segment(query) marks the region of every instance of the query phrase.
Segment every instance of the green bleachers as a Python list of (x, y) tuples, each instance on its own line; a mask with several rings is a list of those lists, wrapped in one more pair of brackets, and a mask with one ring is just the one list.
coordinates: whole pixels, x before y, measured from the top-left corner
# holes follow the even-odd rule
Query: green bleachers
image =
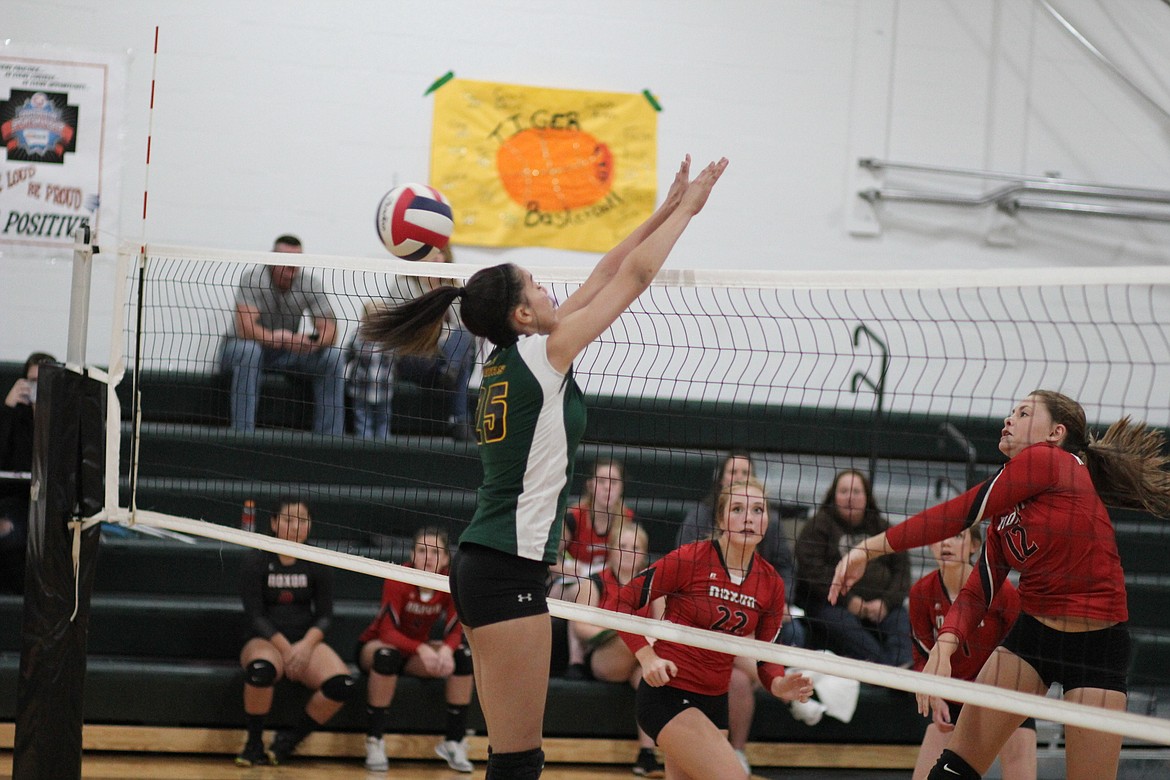
[[(244, 435), (227, 428), (224, 380), (202, 375), (148, 373), (142, 380), (143, 425), (138, 475), (137, 507), (235, 525), (244, 499), (255, 499), (263, 511), (283, 495), (306, 495), (315, 507), (314, 541), (322, 546), (389, 560), (401, 560), (414, 528), (439, 521), (456, 534), (472, 514), (481, 471), (473, 446), (436, 436), (430, 399), (406, 384), (394, 401), (404, 420), (393, 440), (384, 444), (316, 436), (302, 430), (307, 419), (303, 386), (277, 376), (266, 379), (260, 419), (271, 428)], [(236, 663), (243, 627), (236, 580), (243, 550), (230, 545), (108, 538), (102, 542), (92, 603), (85, 708), (87, 722), (236, 727), (242, 724), (241, 674)], [(870, 415), (634, 398), (590, 398), (590, 423), (578, 462), (584, 465), (601, 456), (621, 458), (627, 465), (627, 500), (650, 531), (652, 552), (660, 554), (672, 548), (678, 525), (688, 506), (708, 490), (719, 451), (729, 449), (954, 462), (960, 454), (939, 449), (937, 417), (889, 415), (876, 438)], [(1131, 681), (1134, 686), (1170, 686), (1170, 613), (1162, 607), (1170, 593), (1170, 523), (1135, 513), (1118, 512), (1114, 522), (1129, 589), (1134, 648)], [(794, 721), (783, 704), (760, 694), (752, 739), (836, 743), (916, 743), (925, 727), (908, 695), (865, 685), (855, 721), (847, 725), (828, 718), (813, 728)], [(632, 693), (627, 686), (553, 679), (550, 691), (546, 735), (629, 738), (633, 733)], [(376, 611), (381, 584), (375, 578), (338, 570), (336, 627), (329, 640), (348, 660), (357, 635)], [(398, 732), (437, 732), (442, 726), (441, 684), (403, 679), (389, 729)], [(20, 616), (20, 600), (0, 596), (0, 720), (14, 718)], [(999, 425), (987, 420), (957, 421), (973, 440), (982, 462), (995, 463), (995, 441), (985, 434)], [(303, 697), (297, 686), (280, 686), (273, 723), (284, 726), (294, 719)], [(365, 726), (361, 706), (347, 706), (329, 728), (357, 730)], [(18, 364), (0, 364), (0, 383), (17, 372)], [(130, 458), (128, 433), (122, 443), (123, 460)], [(471, 726), (482, 730), (482, 717), (475, 710)], [(572, 490), (580, 492), (584, 475), (578, 474)], [(128, 411), (126, 384), (118, 390)]]

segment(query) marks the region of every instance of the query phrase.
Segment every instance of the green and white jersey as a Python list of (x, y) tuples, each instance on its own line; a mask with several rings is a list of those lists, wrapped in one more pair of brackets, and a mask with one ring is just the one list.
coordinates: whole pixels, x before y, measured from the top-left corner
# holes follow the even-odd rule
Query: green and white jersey
[(521, 337), (515, 345), (496, 350), (485, 363), (476, 416), (476, 430), (484, 475), (473, 520), (460, 539), (529, 559), (553, 563), (556, 559), (577, 448), (584, 431), (586, 414), (583, 395), (572, 376), (572, 369), (562, 375), (550, 365), (547, 354), (547, 335)]

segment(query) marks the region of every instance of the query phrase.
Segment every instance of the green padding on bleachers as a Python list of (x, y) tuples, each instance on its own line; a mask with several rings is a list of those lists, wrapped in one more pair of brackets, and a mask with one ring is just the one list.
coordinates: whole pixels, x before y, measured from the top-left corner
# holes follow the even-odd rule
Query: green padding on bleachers
[[(146, 593), (159, 596), (169, 595), (178, 596), (196, 593), (211, 596), (239, 597), (238, 575), (241, 562), (249, 550), (240, 546), (203, 540), (194, 544), (158, 539), (103, 539), (94, 584), (95, 593), (104, 595)], [(343, 569), (334, 569), (334, 591), (336, 599), (366, 601), (376, 604), (381, 595), (381, 579)], [(343, 551), (383, 560), (387, 560), (376, 550), (354, 548)], [(407, 540), (397, 540), (396, 549), (402, 549)]]
[[(207, 596), (168, 597), (95, 594), (91, 600), (87, 653), (96, 656), (108, 655), (185, 661), (192, 660), (233, 661), (238, 658), (245, 636), (246, 624), (239, 598)], [(369, 601), (340, 601), (335, 604), (332, 626), (328, 635), (329, 641), (347, 660), (351, 656), (359, 634), (376, 615), (379, 604), (376, 596)], [(0, 596), (0, 651), (20, 651), (21, 606), (18, 599)]]
[(1132, 649), (1128, 683), (1132, 686), (1165, 686), (1170, 684), (1170, 635), (1156, 633), (1147, 629), (1131, 629)]
[[(113, 723), (134, 725), (242, 728), (242, 672), (233, 663), (165, 662), (91, 655), (88, 664), (83, 712), (87, 723)], [(920, 741), (927, 722), (916, 714), (912, 697), (863, 684), (857, 711), (850, 725), (826, 718), (813, 728), (793, 720), (785, 704), (762, 692), (756, 695), (757, 708), (752, 733), (752, 740), (840, 743), (912, 744)], [(634, 733), (633, 691), (626, 685), (551, 679), (544, 728), (545, 737), (632, 738)], [(387, 730), (392, 733), (441, 733), (444, 722), (442, 682), (402, 677), (396, 693)], [(269, 724), (274, 727), (293, 725), (307, 694), (296, 685), (279, 684)], [(350, 703), (325, 727), (330, 730), (361, 731), (366, 725), (363, 703)], [(13, 654), (0, 654), (0, 694), (15, 687), (19, 659)], [(15, 719), (15, 695), (0, 697), (0, 720)], [(473, 704), (468, 725), (482, 735), (485, 727), (477, 705)]]
[[(172, 426), (150, 423), (142, 425), (138, 473), (144, 477), (191, 479), (245, 479), (256, 482), (364, 485), (384, 487), (442, 487), (476, 489), (482, 478), (482, 470), (474, 445), (434, 437), (394, 437), (388, 442), (369, 442), (351, 437), (335, 438), (290, 431), (260, 431), (248, 435), (227, 429), (198, 426)], [(624, 445), (585, 443), (577, 453), (578, 470), (571, 491), (580, 492), (592, 463), (600, 457), (620, 459), (626, 468), (627, 493), (633, 497), (673, 499), (698, 499), (709, 489), (719, 456), (713, 452)], [(132, 450), (128, 427), (124, 427), (122, 442), (123, 472), (127, 467)]]
[(1129, 624), (1134, 627), (1153, 628), (1165, 630), (1170, 629), (1170, 576), (1162, 575), (1126, 575), (1129, 615)]
[(1123, 567), (1127, 574), (1154, 574), (1166, 572), (1170, 566), (1170, 521), (1126, 510), (1111, 510), (1118, 547)]
[[(331, 547), (338, 540), (349, 540), (361, 545), (378, 545), (383, 536), (410, 537), (422, 525), (437, 525), (448, 530), (454, 540), (470, 521), (475, 509), (475, 492), (468, 490), (411, 488), (386, 488), (340, 485), (255, 484), (239, 480), (180, 480), (143, 477), (139, 481), (137, 508), (231, 525), (237, 524), (241, 506), (246, 497), (256, 500), (261, 509), (257, 519), (261, 527), (267, 522), (268, 510), (281, 495), (303, 495), (310, 501), (314, 520), (313, 537)], [(631, 497), (627, 502), (650, 535), (652, 553), (662, 554), (674, 548), (678, 529), (690, 504), (683, 500)]]

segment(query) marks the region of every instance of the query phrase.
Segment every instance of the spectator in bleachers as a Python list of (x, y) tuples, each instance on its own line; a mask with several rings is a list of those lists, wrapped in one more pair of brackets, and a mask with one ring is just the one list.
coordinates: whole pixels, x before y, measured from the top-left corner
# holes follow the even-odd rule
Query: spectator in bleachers
[[(436, 745), (435, 752), (456, 772), (473, 772), (466, 740), (467, 717), (473, 689), (472, 659), (451, 596), (446, 592), (388, 579), (384, 583), (380, 612), (359, 638), (358, 664), (368, 675), (367, 698), (368, 728), (366, 743), (366, 769), (382, 772), (388, 768), (384, 734), (399, 675), (446, 680), (446, 729), (444, 739)], [(404, 566), (447, 576), (450, 559), (447, 532), (435, 527), (424, 527), (415, 532), (410, 560)], [(433, 631), (440, 620), (442, 639), (432, 639)]]
[[(31, 470), (34, 435), (34, 415), (38, 374), (40, 364), (57, 362), (47, 353), (35, 352), (26, 359), (22, 376), (16, 380), (8, 392), (0, 409), (0, 471), (27, 472)], [(25, 574), (25, 555), (30, 503), (30, 485), (28, 480), (15, 478), (0, 481), (0, 593), (23, 593)]]
[[(325, 642), (333, 614), (333, 576), (331, 568), (285, 555), (252, 549), (241, 567), (241, 594), (247, 621), (247, 637), (239, 659), (245, 673), (244, 697), (247, 737), (245, 746), (235, 760), (240, 767), (284, 763), (307, 735), (332, 718), (355, 692), (355, 681), (337, 652)], [(297, 725), (277, 732), (268, 750), (262, 742), (265, 719), (271, 708), (275, 683), (284, 678), (301, 684), (313, 692)], [(303, 501), (288, 499), (279, 502), (270, 522), (275, 537), (304, 544), (312, 527), (309, 506)]]
[[(624, 467), (620, 460), (599, 458), (593, 465), (590, 477), (586, 480), (582, 497), (566, 514), (561, 539), (561, 559), (551, 567), (552, 586), (549, 595), (568, 601), (575, 601), (582, 581), (601, 570), (607, 563), (611, 530), (634, 520), (634, 512), (624, 504)], [(569, 637), (569, 665), (565, 676), (574, 679), (586, 679), (588, 675), (584, 664), (585, 648), (571, 631)]]
[[(463, 326), (460, 317), (460, 304), (457, 299), (446, 312), (434, 353), (430, 355), (400, 355), (397, 360), (397, 372), (400, 377), (418, 384), (425, 389), (443, 394), (446, 399), (447, 423), (448, 434), (454, 439), (462, 441), (475, 441), (475, 435), (470, 420), (468, 387), (474, 366), (476, 343), (474, 336)], [(388, 299), (391, 303), (401, 303), (418, 297), (441, 285), (459, 286), (453, 279), (434, 277), (397, 276)], [(453, 263), (453, 254), (449, 245), (434, 251), (421, 262), (431, 263)]]
[[(264, 370), (302, 373), (311, 377), (314, 400), (313, 431), (340, 436), (344, 430), (344, 355), (336, 341), (338, 336), (336, 319), (323, 282), (314, 274), (295, 265), (256, 265), (244, 270), (237, 289), (232, 332), (226, 336), (221, 356), (221, 368), (231, 374), (231, 425), (238, 430), (255, 430), (261, 374)], [(296, 236), (284, 235), (276, 239), (272, 252), (302, 254), (302, 244)], [(312, 326), (301, 327), (308, 314)]]
[[(715, 471), (711, 488), (706, 496), (688, 511), (679, 530), (676, 547), (711, 537), (715, 529), (715, 508), (720, 494), (730, 484), (756, 478), (755, 467), (750, 454), (740, 451), (732, 451), (722, 458)], [(760, 687), (754, 658), (738, 658), (734, 667), (729, 690), (729, 738), (742, 764), (751, 772), (746, 751), (755, 709), (755, 691)], [(793, 555), (789, 540), (785, 534), (777, 511), (770, 505), (768, 514), (769, 530), (757, 549), (760, 555), (772, 565), (784, 581), (786, 593), (792, 593), (794, 570)], [(786, 604), (781, 640), (784, 644), (800, 647), (805, 645), (804, 629), (800, 621), (794, 620)]]
[[(395, 357), (378, 346), (365, 340), (359, 327), (345, 352), (348, 367), (347, 392), (352, 401), (355, 434), (363, 439), (384, 440), (389, 439), (394, 378)], [(370, 300), (365, 304), (361, 318), (361, 325), (365, 324), (374, 313), (384, 306), (383, 302)]]
[[(617, 611), (617, 590), (645, 568), (649, 559), (649, 537), (644, 528), (632, 520), (610, 526), (606, 549), (606, 562), (601, 569), (583, 578), (576, 595), (576, 603)], [(641, 667), (633, 654), (613, 629), (603, 629), (584, 622), (571, 622), (570, 631), (586, 650), (585, 662), (592, 678), (606, 682), (626, 682), (636, 690), (641, 679)], [(638, 728), (639, 751), (633, 770), (635, 775), (656, 777), (661, 770), (654, 751), (654, 742), (642, 729)], [(662, 603), (660, 599), (646, 605), (635, 613), (641, 616), (659, 618), (662, 612)]]
[(796, 544), (797, 580), (795, 601), (806, 613), (811, 635), (826, 648), (840, 655), (893, 666), (908, 667), (912, 662), (909, 617), (905, 604), (910, 586), (910, 560), (905, 552), (881, 558), (836, 604), (829, 604), (827, 598), (837, 564), (846, 550), (868, 537), (885, 531), (889, 526), (876, 503), (868, 476), (850, 468), (836, 475), (815, 515), (801, 531)]

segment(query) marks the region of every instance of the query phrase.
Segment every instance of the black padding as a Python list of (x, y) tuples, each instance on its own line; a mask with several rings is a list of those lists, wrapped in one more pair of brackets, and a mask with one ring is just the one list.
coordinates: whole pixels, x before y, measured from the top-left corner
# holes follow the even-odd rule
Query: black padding
[(328, 699), (339, 702), (347, 702), (354, 696), (357, 690), (356, 681), (352, 675), (342, 674), (328, 678), (321, 686), (320, 691)]
[(270, 661), (262, 659), (251, 661), (245, 668), (246, 680), (248, 684), (255, 687), (264, 688), (270, 687), (275, 683), (277, 675), (277, 671), (274, 665)]
[(387, 646), (379, 648), (374, 653), (372, 664), (373, 671), (386, 676), (396, 676), (400, 674), (405, 664), (406, 660), (397, 648)]
[(461, 644), (456, 650), (454, 654), (454, 676), (465, 676), (472, 675), (474, 671), (471, 651), (465, 644)]

